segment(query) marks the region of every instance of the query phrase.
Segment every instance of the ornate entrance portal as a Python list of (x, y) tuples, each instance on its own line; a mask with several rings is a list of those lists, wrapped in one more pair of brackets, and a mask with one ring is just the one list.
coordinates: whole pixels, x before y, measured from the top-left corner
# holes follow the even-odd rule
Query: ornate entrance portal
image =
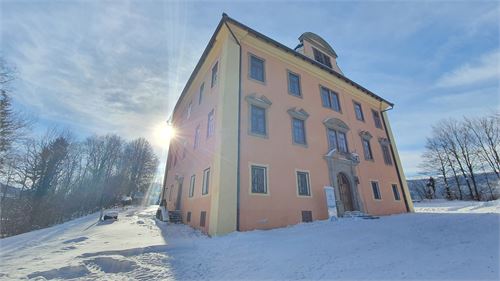
[(347, 177), (344, 173), (338, 173), (337, 178), (337, 182), (340, 195), (340, 198), (342, 202), (344, 207), (344, 211), (353, 211), (355, 210), (353, 200), (351, 189), (351, 186)]
[(350, 129), (346, 123), (339, 119), (334, 117), (323, 120), (328, 136), (329, 150), (323, 158), (327, 161), (330, 180), (330, 184), (334, 189), (338, 216), (343, 216), (345, 212), (356, 211), (365, 212), (359, 190), (359, 180), (356, 174), (356, 167), (359, 163), (359, 156), (355, 153), (349, 152), (346, 140), (346, 135)]

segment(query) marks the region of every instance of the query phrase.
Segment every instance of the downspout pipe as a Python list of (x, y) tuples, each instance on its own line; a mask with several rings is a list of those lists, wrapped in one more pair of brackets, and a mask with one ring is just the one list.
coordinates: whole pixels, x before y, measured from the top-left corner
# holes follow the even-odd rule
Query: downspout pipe
[(224, 24), (227, 28), (239, 47), (239, 73), (238, 77), (239, 81), (238, 96), (238, 113), (237, 120), (238, 124), (237, 149), (237, 193), (236, 204), (237, 204), (236, 208), (237, 213), (236, 214), (236, 230), (240, 232), (240, 161), (241, 133), (240, 135), (241, 127), (241, 87), (242, 59), (242, 54), (241, 45), (239, 41), (227, 23), (227, 19), (229, 18), (226, 13), (223, 13)]
[(404, 201), (407, 212), (410, 212), (409, 204), (408, 203), (406, 193), (400, 171), (398, 165), (396, 161), (395, 153), (393, 145), (395, 145), (395, 143), (391, 139), (387, 129), (386, 121), (384, 117), (384, 113), (394, 108), (394, 104), (391, 104), (389, 108), (386, 109), (381, 111), (381, 117), (384, 125), (384, 129), (388, 140), (389, 140), (392, 157), (397, 174), (398, 178), (401, 188)]

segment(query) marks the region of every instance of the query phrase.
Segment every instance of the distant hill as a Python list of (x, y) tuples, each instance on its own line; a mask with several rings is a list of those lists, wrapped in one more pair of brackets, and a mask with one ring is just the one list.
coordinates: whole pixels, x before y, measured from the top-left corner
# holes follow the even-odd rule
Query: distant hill
[[(481, 200), (491, 200), (500, 198), (500, 181), (495, 173), (484, 173), (476, 175), (476, 181), (478, 184), (478, 188), (481, 195)], [(412, 199), (417, 201), (426, 199), (426, 196), (429, 192), (429, 188), (426, 186), (429, 181), (429, 177), (425, 178), (413, 179), (407, 179)], [(446, 198), (446, 192), (443, 177), (434, 177), (435, 181), (436, 190), (434, 198), (441, 199)], [(469, 194), (469, 190), (467, 186), (466, 180), (463, 176), (459, 176), (459, 181), (464, 201), (472, 199)], [(453, 199), (459, 199), (459, 192), (454, 178), (448, 178), (448, 182), (452, 195)]]

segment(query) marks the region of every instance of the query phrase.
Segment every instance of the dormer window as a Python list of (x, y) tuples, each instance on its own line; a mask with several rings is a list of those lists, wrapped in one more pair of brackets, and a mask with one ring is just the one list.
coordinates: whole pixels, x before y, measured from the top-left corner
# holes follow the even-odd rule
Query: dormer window
[(314, 55), (314, 59), (318, 62), (330, 68), (332, 68), (332, 63), (331, 65), (330, 57), (325, 54), (322, 52), (312, 47)]

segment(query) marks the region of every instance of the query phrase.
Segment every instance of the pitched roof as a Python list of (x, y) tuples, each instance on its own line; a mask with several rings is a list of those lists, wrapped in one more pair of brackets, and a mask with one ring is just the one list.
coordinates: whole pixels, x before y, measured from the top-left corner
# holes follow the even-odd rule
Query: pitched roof
[(282, 50), (308, 62), (326, 71), (360, 90), (366, 94), (380, 101), (388, 104), (392, 107), (394, 104), (379, 96), (355, 82), (343, 75), (302, 54), (297, 52), (273, 39), (272, 39), (261, 33), (239, 22), (230, 17), (224, 12), (220, 21), (195, 68), (189, 78), (174, 108), (174, 113), (190, 86), (214, 44), (218, 33), (223, 25), (227, 22), (231, 23), (239, 27), (260, 39)]

